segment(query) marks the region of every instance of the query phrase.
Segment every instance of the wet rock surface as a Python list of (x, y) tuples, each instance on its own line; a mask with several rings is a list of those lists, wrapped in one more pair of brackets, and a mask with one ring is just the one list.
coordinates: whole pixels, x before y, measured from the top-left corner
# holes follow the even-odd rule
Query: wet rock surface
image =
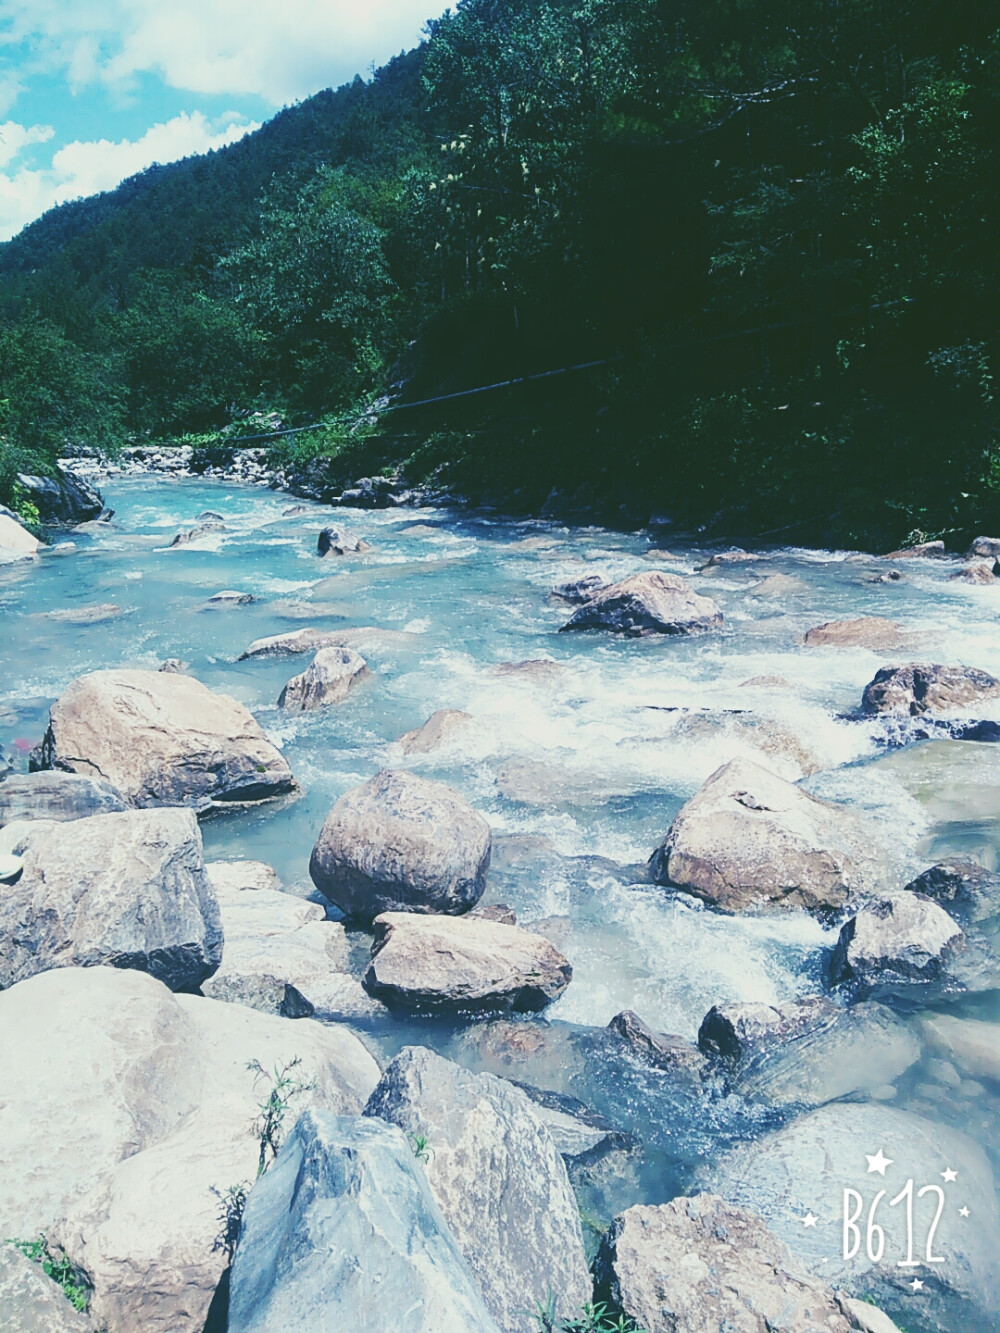
[(685, 635), (717, 628), (722, 624), (722, 612), (713, 600), (697, 593), (679, 576), (656, 572), (635, 575), (597, 591), (562, 628), (566, 630), (603, 629), (632, 636), (647, 634)]
[(349, 648), (332, 647), (319, 650), (307, 670), (289, 680), (278, 699), (278, 707), (292, 711), (303, 712), (326, 707), (344, 700), (351, 689), (371, 675), (363, 656)]
[(984, 671), (967, 667), (954, 667), (930, 664), (912, 664), (906, 666), (882, 668), (865, 688), (862, 701), (863, 711), (871, 714), (903, 712), (913, 716), (964, 708), (1000, 696), (1000, 681)]
[(0, 783), (0, 826), (19, 820), (41, 819), (52, 820), (75, 820), (93, 815), (124, 811), (129, 807), (122, 795), (108, 782), (81, 774), (50, 771), (23, 775), (12, 775)]

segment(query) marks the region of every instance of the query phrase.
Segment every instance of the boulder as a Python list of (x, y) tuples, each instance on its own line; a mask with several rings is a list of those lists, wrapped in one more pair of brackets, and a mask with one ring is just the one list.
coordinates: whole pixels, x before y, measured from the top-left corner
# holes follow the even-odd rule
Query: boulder
[(222, 521), (209, 521), (197, 525), (190, 529), (177, 533), (170, 543), (168, 549), (177, 549), (193, 543), (210, 534), (225, 530)]
[(574, 604), (586, 603), (599, 591), (608, 586), (609, 580), (599, 573), (591, 573), (556, 586), (552, 588), (550, 596)]
[(1000, 1083), (1000, 1027), (997, 1023), (947, 1014), (934, 1014), (922, 1018), (920, 1025), (925, 1041), (930, 1050), (953, 1061), (965, 1074), (975, 1079), (986, 1079), (993, 1083)]
[(851, 1325), (827, 1285), (809, 1274), (758, 1216), (744, 1208), (727, 1204), (716, 1195), (703, 1193), (657, 1206), (635, 1205), (616, 1218), (603, 1240), (594, 1266), (598, 1294), (647, 1333), (771, 1333), (777, 1330), (814, 1333), (849, 1333)]
[(898, 623), (879, 617), (863, 617), (854, 619), (827, 622), (808, 630), (803, 639), (806, 646), (857, 647), (877, 652), (891, 652), (904, 649), (914, 641), (914, 636), (904, 631)]
[(331, 809), (312, 852), (309, 871), (316, 886), (349, 917), (366, 922), (385, 911), (462, 913), (475, 906), (484, 892), (491, 847), (490, 825), (456, 792), (444, 785), (406, 772), (386, 770), (344, 795)]
[(711, 570), (716, 568), (759, 561), (762, 557), (758, 554), (748, 552), (740, 548), (734, 548), (729, 550), (714, 553), (701, 567), (701, 571)]
[(252, 594), (237, 590), (225, 589), (214, 594), (207, 599), (206, 606), (213, 608), (228, 608), (247, 605), (253, 603), (257, 600)]
[(782, 598), (799, 594), (807, 591), (807, 584), (799, 577), (776, 573), (770, 575), (753, 585), (750, 589), (750, 595), (763, 598)]
[(722, 613), (715, 602), (694, 592), (686, 581), (679, 576), (656, 571), (639, 573), (602, 589), (577, 610), (562, 630), (604, 629), (633, 636), (654, 633), (684, 635), (718, 628), (722, 623)]
[(862, 1333), (902, 1333), (897, 1325), (882, 1311), (867, 1301), (857, 1300), (838, 1293), (837, 1298), (839, 1306), (854, 1328), (858, 1329)]
[[(907, 893), (918, 893), (940, 904), (949, 915), (964, 925), (974, 925), (1000, 917), (1000, 875), (984, 868), (976, 861), (940, 861), (907, 884)], [(4, 785), (0, 787), (0, 800), (3, 800), (4, 788), (12, 781), (10, 777)]]
[(242, 661), (260, 657), (267, 657), (318, 651), (325, 648), (344, 646), (344, 632), (318, 630), (312, 627), (307, 627), (296, 631), (270, 636), (253, 641), (237, 660)]
[(245, 707), (227, 695), (215, 693), (195, 679), (170, 672), (104, 669), (76, 679), (51, 708), (49, 726), (38, 752), (32, 756), (32, 768), (84, 773), (110, 782), (136, 806), (189, 805), (198, 810), (264, 801), (294, 790), (295, 783), (287, 763)]
[(55, 522), (77, 524), (98, 518), (104, 507), (101, 495), (87, 480), (73, 473), (57, 467), (54, 476), (48, 477), (20, 474), (17, 480), (27, 493), (27, 497), (36, 507), (43, 522)]
[(222, 956), (222, 930), (216, 897), (204, 868), (201, 835), (193, 812), (182, 809), (160, 809), (96, 815), (63, 823), (27, 822), (12, 851), (23, 857), (23, 873), (0, 897), (0, 986), (6, 988), (48, 968), (109, 966), (146, 971), (173, 990), (193, 990), (216, 970)]
[(458, 710), (442, 709), (437, 711), (420, 727), (406, 733), (399, 738), (398, 743), (406, 755), (427, 753), (446, 744), (474, 720), (471, 714)]
[(968, 565), (964, 568), (950, 575), (952, 580), (984, 585), (995, 585), (997, 581), (994, 564), (977, 562)]
[(376, 1119), (349, 1119), (312, 1111), (300, 1117), (274, 1166), (257, 1182), (248, 1199), (230, 1287), (228, 1333), (304, 1333), (323, 1330), (393, 1330), (397, 1333), (498, 1333), (497, 1326), (486, 1310), (468, 1268), (434, 1200), (412, 1147), (400, 1129)]
[(217, 892), (225, 940), (221, 964), (215, 974), (202, 985), (202, 993), (210, 998), (245, 1005), (264, 1012), (295, 1018), (316, 1016), (318, 1007), (323, 1010), (331, 975), (348, 970), (348, 947), (343, 925), (325, 920), (323, 907), (285, 893), (266, 883), (267, 871), (277, 884), (273, 869), (258, 862), (215, 863), (206, 867)]
[(944, 666), (935, 664), (910, 664), (897, 667), (889, 666), (882, 668), (865, 688), (862, 701), (863, 711), (868, 714), (903, 713), (913, 716), (964, 709), (1000, 695), (1000, 680), (977, 668)]
[(76, 820), (93, 815), (125, 811), (129, 807), (121, 794), (108, 782), (80, 774), (49, 771), (22, 775), (11, 775), (0, 784), (0, 826), (19, 820), (43, 819), (48, 820)]
[(939, 558), (947, 555), (944, 540), (934, 540), (916, 544), (890, 552), (885, 558), (890, 559), (918, 558), (935, 557)]
[(386, 913), (375, 919), (372, 959), (363, 979), (366, 990), (393, 1008), (422, 1011), (540, 1010), (563, 993), (573, 974), (570, 964), (545, 938), (520, 928), (482, 919), (421, 916), (405, 913)]
[(364, 658), (351, 648), (332, 648), (319, 649), (306, 671), (290, 679), (282, 690), (278, 700), (278, 707), (297, 712), (310, 711), (329, 706), (343, 700), (351, 688), (371, 675)]
[(92, 1333), (93, 1326), (89, 1318), (72, 1305), (59, 1285), (44, 1273), (40, 1265), (29, 1259), (10, 1244), (1, 1244), (0, 1249), (0, 1317), (4, 1333)]
[(727, 759), (749, 752), (747, 757), (761, 762), (779, 776), (793, 782), (817, 772), (823, 767), (820, 757), (796, 731), (776, 718), (747, 710), (698, 711), (680, 714), (664, 738), (675, 744), (680, 742)]
[(89, 606), (75, 607), (41, 613), (41, 618), (60, 623), (67, 623), (75, 625), (85, 625), (105, 623), (119, 618), (124, 612), (118, 604), (104, 603)]
[(38, 551), (40, 542), (9, 513), (0, 513), (0, 556), (6, 559), (30, 557)]
[[(928, 1272), (915, 1270), (927, 1280), (919, 1313), (931, 1328), (943, 1316), (946, 1299), (957, 1296), (973, 1302), (973, 1309), (942, 1319), (945, 1328), (990, 1327), (1000, 1307), (1000, 1224), (991, 1168), (982, 1149), (968, 1137), (944, 1124), (879, 1104), (834, 1103), (802, 1115), (783, 1128), (736, 1147), (705, 1173), (705, 1186), (732, 1203), (756, 1212), (812, 1273), (853, 1296), (873, 1295), (881, 1306), (912, 1305), (912, 1270), (897, 1265), (906, 1255), (905, 1209), (886, 1207), (912, 1177), (918, 1190), (925, 1184), (942, 1185), (942, 1172), (949, 1167), (957, 1173), (957, 1183), (943, 1184), (947, 1205), (934, 1238), (934, 1253), (948, 1259)], [(863, 1198), (860, 1248), (851, 1260), (843, 1258), (844, 1190), (855, 1189)], [(885, 1252), (880, 1264), (868, 1259), (864, 1234), (871, 1203), (879, 1189), (889, 1190), (876, 1218), (885, 1232)], [(915, 1253), (922, 1257), (936, 1205), (933, 1197), (915, 1201)], [(890, 1160), (884, 1177), (869, 1171), (865, 1155), (880, 1153)], [(969, 1207), (974, 1226), (958, 1214), (961, 1206)], [(815, 1227), (802, 1225), (808, 1213), (817, 1218)]]
[(975, 538), (966, 553), (966, 559), (985, 558), (992, 560), (1000, 559), (1000, 538), (985, 536), (980, 536)]
[(340, 556), (350, 553), (362, 553), (372, 550), (371, 544), (366, 541), (348, 536), (333, 528), (325, 528), (320, 531), (317, 546), (317, 552), (319, 556)]
[(409, 1046), (388, 1065), (363, 1114), (396, 1124), (411, 1142), (426, 1140), (425, 1174), (432, 1193), (476, 1281), (488, 1309), (505, 1333), (533, 1333), (535, 1325), (530, 1313), (552, 1293), (565, 1316), (575, 1312), (592, 1296), (578, 1208), (561, 1155), (523, 1092), (491, 1074), (474, 1074), (422, 1047)]
[(561, 663), (548, 658), (541, 658), (514, 662), (499, 663), (494, 669), (498, 676), (524, 681), (528, 683), (549, 686), (556, 684), (562, 679), (565, 669)]
[(763, 902), (812, 909), (840, 909), (853, 892), (870, 882), (862, 848), (869, 831), (857, 813), (820, 800), (747, 759), (734, 759), (716, 771), (682, 808), (661, 846), (653, 853), (649, 865), (654, 882), (678, 887), (725, 911), (736, 912)]
[(911, 892), (899, 891), (885, 894), (861, 908), (842, 928), (830, 962), (830, 978), (833, 985), (851, 982), (869, 988), (880, 980), (928, 981), (940, 977), (952, 955), (965, 947), (965, 936), (953, 918), (932, 900)]
[(713, 1006), (702, 1021), (698, 1034), (698, 1047), (707, 1056), (738, 1063), (757, 1053), (763, 1046), (780, 1044), (835, 1021), (843, 1011), (824, 997), (815, 996), (776, 1005), (759, 1002), (739, 1002)]
[(671, 1071), (686, 1071), (699, 1076), (705, 1069), (705, 1060), (691, 1043), (676, 1035), (656, 1033), (633, 1010), (624, 1010), (614, 1016), (607, 1024), (608, 1030), (616, 1034), (644, 1064)]

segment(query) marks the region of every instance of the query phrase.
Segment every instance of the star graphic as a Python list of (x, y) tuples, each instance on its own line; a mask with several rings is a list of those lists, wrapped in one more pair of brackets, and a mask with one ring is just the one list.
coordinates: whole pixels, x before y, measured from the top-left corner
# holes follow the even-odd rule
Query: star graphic
[(924, 1288), (924, 1282), (914, 1277), (910, 1285), (914, 1293)]
[(970, 1215), (970, 1211), (967, 1207), (963, 1206), (959, 1211), (959, 1215), (964, 1218), (968, 1218)]
[(809, 1211), (806, 1216), (800, 1219), (803, 1226), (807, 1228), (815, 1228), (817, 1224), (818, 1218)]
[(957, 1174), (951, 1167), (940, 1173), (943, 1180), (947, 1183), (955, 1182), (957, 1179)]
[(868, 1162), (868, 1173), (877, 1173), (884, 1176), (887, 1167), (893, 1163), (893, 1159), (889, 1159), (885, 1157), (881, 1149), (874, 1155), (865, 1155)]

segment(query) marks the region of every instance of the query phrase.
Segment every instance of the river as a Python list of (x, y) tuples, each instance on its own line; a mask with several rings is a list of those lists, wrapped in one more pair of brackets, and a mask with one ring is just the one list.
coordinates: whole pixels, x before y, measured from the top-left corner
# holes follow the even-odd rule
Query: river
[[(545, 1017), (489, 1027), (399, 1022), (365, 1035), (385, 1056), (411, 1040), (426, 1041), (453, 1058), (579, 1098), (642, 1141), (627, 1170), (592, 1182), (595, 1215), (638, 1201), (658, 1202), (687, 1187), (724, 1146), (780, 1123), (788, 1110), (723, 1098), (706, 1108), (660, 1077), (609, 1056), (604, 1026), (621, 1009), (634, 1009), (652, 1028), (693, 1040), (709, 1007), (734, 1000), (781, 1001), (821, 991), (822, 961), (839, 928), (800, 911), (725, 916), (645, 882), (640, 869), (682, 805), (721, 763), (739, 753), (756, 757), (816, 794), (867, 809), (888, 833), (884, 873), (896, 888), (945, 855), (973, 856), (992, 870), (1000, 864), (1000, 750), (993, 744), (935, 739), (899, 747), (883, 722), (855, 717), (863, 688), (887, 657), (859, 648), (806, 648), (802, 634), (820, 622), (864, 615), (888, 616), (914, 634), (917, 657), (996, 670), (1000, 640), (1000, 589), (955, 581), (956, 560), (897, 561), (901, 580), (873, 583), (887, 562), (838, 552), (775, 548), (760, 560), (696, 573), (708, 555), (662, 532), (634, 534), (433, 509), (337, 510), (310, 504), (288, 518), (292, 497), (224, 482), (151, 476), (103, 481), (114, 522), (58, 537), (40, 560), (1, 567), (0, 743), (20, 768), (45, 728), (48, 706), (75, 677), (93, 669), (181, 659), (202, 682), (245, 703), (286, 756), (303, 791), (299, 799), (204, 822), (206, 858), (256, 858), (272, 863), (291, 892), (309, 893), (308, 856), (331, 803), (383, 767), (406, 767), (455, 786), (491, 822), (495, 846), (485, 903), (509, 903), (524, 926), (537, 922), (573, 963), (574, 981)], [(558, 634), (572, 608), (548, 595), (553, 585), (597, 571), (611, 579), (654, 567), (690, 576), (725, 612), (724, 630), (700, 637), (619, 640), (602, 634)], [(373, 628), (358, 644), (373, 674), (336, 707), (292, 716), (275, 707), (282, 686), (309, 658), (237, 659), (250, 640), (306, 626)], [(987, 1089), (958, 1091), (939, 1083), (925, 1058), (896, 1081), (893, 1104), (963, 1129), (997, 1160), (996, 1100)], [(405, 756), (396, 741), (440, 708), (463, 710), (474, 719), (438, 750)], [(317, 531), (329, 523), (373, 545), (369, 554), (317, 559)], [(122, 614), (103, 623), (75, 624), (45, 614), (103, 603), (119, 605)], [(225, 527), (172, 550), (168, 543), (206, 510), (222, 515)], [(206, 599), (223, 588), (253, 594), (250, 605), (211, 610)], [(995, 993), (959, 1003), (979, 1018), (999, 1018)], [(499, 666), (541, 659), (551, 664), (510, 673)], [(369, 941), (356, 937), (359, 970)], [(677, 559), (648, 559), (661, 546)], [(976, 715), (1000, 719), (995, 703)]]

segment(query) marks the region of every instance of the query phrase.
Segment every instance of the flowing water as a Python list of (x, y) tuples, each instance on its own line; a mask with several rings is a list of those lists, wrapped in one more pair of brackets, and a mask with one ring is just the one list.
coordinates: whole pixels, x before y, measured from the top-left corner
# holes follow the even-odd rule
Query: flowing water
[[(427, 509), (333, 512), (317, 504), (286, 518), (292, 499), (269, 491), (203, 480), (144, 477), (104, 481), (115, 521), (60, 538), (39, 560), (0, 567), (0, 599), (7, 628), (1, 648), (0, 743), (20, 768), (44, 729), (49, 705), (76, 676), (104, 666), (156, 667), (164, 658), (180, 658), (201, 681), (246, 703), (287, 758), (303, 792), (296, 800), (204, 822), (206, 858), (256, 858), (272, 863), (291, 892), (308, 893), (308, 854), (331, 803), (383, 767), (405, 767), (453, 785), (488, 818), (495, 835), (486, 902), (507, 902), (524, 926), (537, 922), (573, 963), (575, 979), (544, 1018), (466, 1025), (396, 1022), (364, 1035), (386, 1055), (409, 1041), (427, 1041), (453, 1058), (580, 1099), (642, 1142), (613, 1180), (591, 1173), (589, 1205), (598, 1218), (635, 1201), (659, 1202), (688, 1187), (726, 1145), (771, 1128), (789, 1109), (722, 1096), (708, 1103), (675, 1079), (640, 1068), (603, 1029), (615, 1013), (631, 1007), (653, 1028), (693, 1040), (710, 1005), (737, 1000), (780, 1001), (820, 991), (823, 958), (838, 930), (800, 911), (724, 916), (646, 882), (641, 868), (683, 803), (715, 768), (735, 754), (753, 756), (817, 794), (868, 809), (886, 832), (884, 875), (893, 888), (947, 854), (972, 855), (993, 869), (1000, 863), (1000, 749), (988, 743), (934, 739), (894, 748), (884, 723), (854, 717), (864, 686), (886, 658), (863, 649), (804, 648), (803, 631), (826, 620), (887, 615), (917, 635), (913, 656), (997, 670), (1000, 590), (952, 581), (956, 561), (905, 561), (898, 583), (871, 582), (886, 563), (843, 553), (778, 548), (759, 561), (695, 574), (707, 555), (669, 538)], [(724, 630), (696, 638), (620, 640), (603, 634), (558, 634), (572, 608), (548, 595), (553, 585), (596, 571), (611, 579), (654, 567), (690, 576), (725, 612)], [(309, 663), (309, 656), (237, 661), (251, 639), (307, 626), (373, 628), (358, 644), (373, 673), (340, 706), (288, 716), (275, 707), (283, 683)], [(892, 1103), (955, 1125), (996, 1155), (995, 1096), (981, 1084), (956, 1090), (935, 1082), (926, 1059), (896, 1081)], [(407, 758), (396, 741), (440, 708), (463, 710), (474, 719), (441, 748)], [(370, 554), (318, 560), (316, 533), (326, 523), (372, 543)], [(173, 550), (168, 542), (207, 509), (223, 516), (226, 527)], [(104, 623), (80, 624), (46, 614), (114, 602), (123, 614)], [(253, 594), (251, 605), (212, 610), (206, 599), (223, 588)], [(966, 1004), (978, 1017), (998, 1018), (992, 995)], [(549, 664), (511, 673), (498, 667), (542, 659)], [(677, 559), (646, 559), (661, 544)], [(359, 969), (368, 942), (357, 935)]]

